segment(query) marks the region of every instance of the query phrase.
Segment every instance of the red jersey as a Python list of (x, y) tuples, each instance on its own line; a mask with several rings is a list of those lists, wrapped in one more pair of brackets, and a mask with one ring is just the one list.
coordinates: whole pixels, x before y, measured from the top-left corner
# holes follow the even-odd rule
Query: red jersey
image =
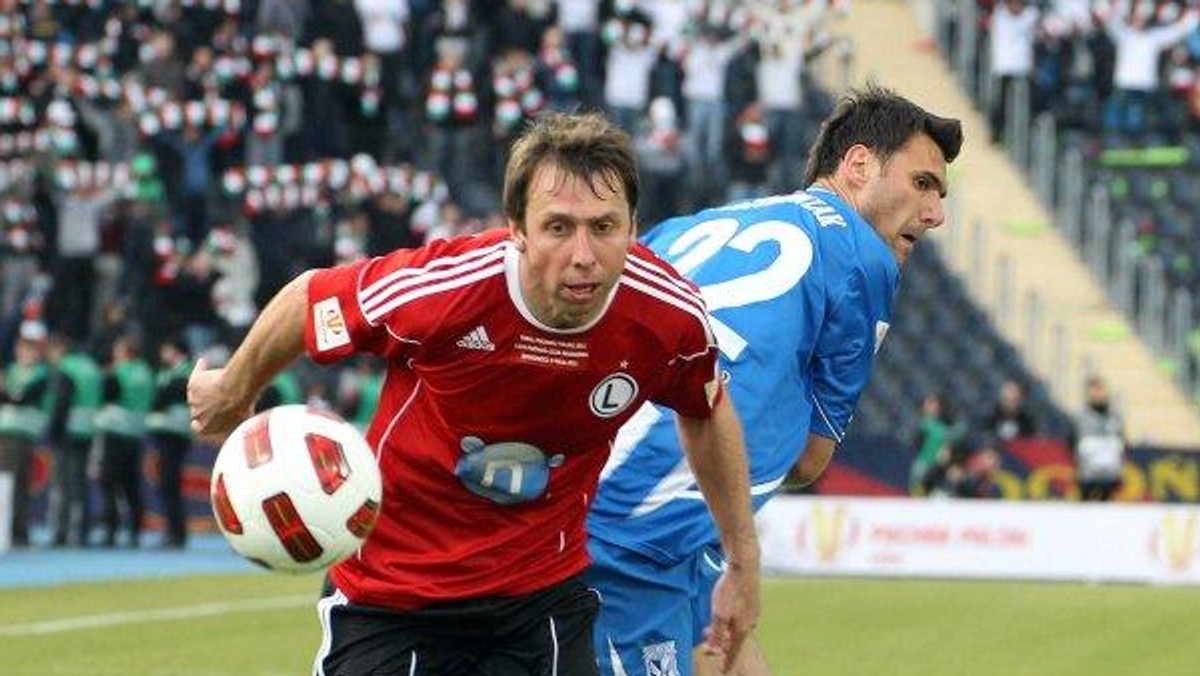
[[(538, 322), (523, 300), (518, 279), (518, 254), (505, 230), (497, 230), (316, 272), (309, 284), (305, 343), (312, 359), (326, 364), (362, 351), (384, 356), (389, 366), (378, 409), (366, 436), (378, 455), (384, 483), (382, 514), (360, 553), (332, 570), (337, 587), (355, 602), (409, 610), (435, 602), (487, 596), (520, 596), (544, 589), (582, 571), (587, 565), (585, 518), (618, 427), (648, 399), (690, 417), (707, 418), (717, 393), (716, 348), (697, 289), (641, 245), (634, 247), (601, 315), (586, 327), (557, 331)], [(492, 444), (538, 449), (549, 459), (545, 489), (517, 504), (501, 504), (470, 489), (456, 472), (467, 452)]]

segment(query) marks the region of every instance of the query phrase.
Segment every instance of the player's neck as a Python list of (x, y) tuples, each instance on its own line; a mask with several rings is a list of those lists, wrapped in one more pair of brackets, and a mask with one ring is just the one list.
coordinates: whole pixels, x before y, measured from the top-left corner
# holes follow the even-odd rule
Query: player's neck
[(835, 177), (825, 177), (817, 180), (807, 189), (811, 191), (819, 191), (831, 193), (846, 203), (853, 205), (854, 203), (850, 193), (837, 181)]

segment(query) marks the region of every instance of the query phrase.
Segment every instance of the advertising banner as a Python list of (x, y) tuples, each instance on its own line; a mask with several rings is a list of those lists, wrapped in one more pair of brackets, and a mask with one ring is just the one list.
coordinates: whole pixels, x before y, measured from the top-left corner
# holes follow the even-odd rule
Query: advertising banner
[(1200, 584), (1200, 506), (1052, 503), (939, 499), (935, 500), (778, 496), (758, 514), (764, 568), (783, 574), (1023, 579), (1170, 584)]

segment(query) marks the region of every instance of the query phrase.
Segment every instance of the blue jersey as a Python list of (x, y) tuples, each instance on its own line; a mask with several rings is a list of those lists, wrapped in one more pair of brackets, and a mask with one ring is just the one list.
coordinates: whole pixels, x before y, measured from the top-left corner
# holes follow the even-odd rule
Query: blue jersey
[[(777, 489), (800, 456), (810, 432), (841, 442), (870, 373), (875, 353), (889, 325), (900, 272), (893, 252), (866, 221), (830, 191), (814, 187), (808, 191), (739, 203), (667, 221), (650, 232), (645, 243), (701, 288), (721, 350), (721, 366), (729, 373), (729, 390), (744, 427), (755, 509), (761, 507)], [(590, 536), (642, 553), (664, 564), (677, 562), (700, 546), (717, 541), (717, 532), (678, 441), (672, 412), (648, 404), (623, 426), (614, 446), (588, 521)]]

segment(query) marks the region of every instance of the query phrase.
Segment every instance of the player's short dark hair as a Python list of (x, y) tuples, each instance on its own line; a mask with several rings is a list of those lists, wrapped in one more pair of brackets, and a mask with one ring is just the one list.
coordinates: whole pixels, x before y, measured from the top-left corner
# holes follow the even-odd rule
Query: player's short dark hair
[(860, 144), (870, 148), (881, 161), (885, 162), (917, 133), (925, 133), (937, 144), (949, 164), (959, 155), (963, 139), (962, 129), (960, 120), (934, 115), (907, 99), (888, 89), (870, 84), (864, 90), (852, 90), (842, 97), (835, 109), (822, 124), (818, 137), (810, 150), (805, 175), (805, 187), (810, 186), (817, 180), (834, 174), (846, 153), (851, 147)]
[(530, 184), (537, 169), (544, 163), (549, 163), (571, 176), (588, 181), (595, 192), (598, 180), (614, 191), (623, 190), (632, 217), (638, 203), (639, 184), (636, 160), (629, 135), (597, 113), (572, 114), (548, 113), (534, 120), (512, 147), (506, 168), (502, 202), (505, 216), (523, 227)]

